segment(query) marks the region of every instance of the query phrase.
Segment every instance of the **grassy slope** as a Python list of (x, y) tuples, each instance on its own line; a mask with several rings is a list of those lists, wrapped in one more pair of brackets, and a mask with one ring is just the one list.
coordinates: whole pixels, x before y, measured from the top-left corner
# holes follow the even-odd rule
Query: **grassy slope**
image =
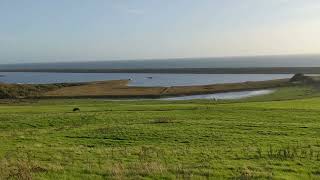
[[(248, 178), (303, 179), (320, 179), (320, 99), (311, 87), (295, 88), (283, 88), (275, 94), (266, 97), (252, 98), (250, 102), (227, 102), (216, 103), (205, 101), (191, 101), (169, 102), (149, 101), (133, 102), (113, 102), (89, 100), (64, 100), (43, 101), (33, 104), (16, 104), (0, 105), (0, 176), (5, 177), (11, 175), (17, 177), (27, 177), (31, 175), (36, 179), (70, 179), (89, 178), (94, 179), (116, 178), (121, 179), (127, 177), (134, 179), (161, 178)], [(279, 96), (288, 99), (298, 98), (302, 93), (309, 98), (297, 100), (254, 102), (255, 101), (277, 100)], [(72, 107), (80, 107), (82, 111), (78, 113), (71, 113)]]

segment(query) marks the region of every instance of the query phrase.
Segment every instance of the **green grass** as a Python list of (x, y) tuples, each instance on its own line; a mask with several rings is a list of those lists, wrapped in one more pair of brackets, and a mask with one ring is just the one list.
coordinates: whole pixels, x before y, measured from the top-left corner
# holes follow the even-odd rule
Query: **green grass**
[[(0, 105), (0, 178), (25, 179), (167, 179), (320, 179), (320, 98), (317, 91), (310, 87), (297, 87), (293, 88), (283, 88), (273, 94), (235, 102), (229, 101), (218, 102), (202, 101), (177, 101), (173, 102), (159, 101), (122, 101), (118, 102), (98, 100), (55, 100), (30, 103), (4, 104)], [(71, 112), (74, 107), (79, 107), (81, 112)]]
[(56, 90), (64, 87), (79, 86), (84, 84), (82, 83), (68, 83), (48, 84), (8, 84), (0, 83), (0, 99), (17, 99), (31, 97), (38, 97), (42, 95), (42, 94), (46, 92)]

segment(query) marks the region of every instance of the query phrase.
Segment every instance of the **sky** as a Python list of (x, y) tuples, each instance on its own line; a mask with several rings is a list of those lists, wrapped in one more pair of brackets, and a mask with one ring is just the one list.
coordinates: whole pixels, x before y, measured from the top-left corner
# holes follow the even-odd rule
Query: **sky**
[(109, 60), (136, 59), (200, 57), (268, 55), (289, 54), (320, 54), (320, 0), (314, 0), (53, 0), (0, 0), (0, 63), (54, 62), (71, 61), (86, 61)]

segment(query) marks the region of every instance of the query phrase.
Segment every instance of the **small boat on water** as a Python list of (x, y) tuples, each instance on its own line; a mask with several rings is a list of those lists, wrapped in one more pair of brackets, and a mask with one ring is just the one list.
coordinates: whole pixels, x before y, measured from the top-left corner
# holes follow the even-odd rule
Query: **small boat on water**
[(146, 77), (146, 79), (153, 79), (153, 77)]

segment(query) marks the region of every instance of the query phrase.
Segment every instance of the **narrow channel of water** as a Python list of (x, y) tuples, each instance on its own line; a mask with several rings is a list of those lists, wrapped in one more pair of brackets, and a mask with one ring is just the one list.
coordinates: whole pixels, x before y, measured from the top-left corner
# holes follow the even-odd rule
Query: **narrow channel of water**
[(244, 91), (235, 92), (219, 93), (212, 94), (196, 95), (184, 96), (178, 97), (162, 98), (159, 100), (191, 100), (198, 99), (217, 100), (232, 100), (241, 99), (249, 97), (264, 95), (269, 94), (274, 92), (276, 90), (272, 90), (268, 89), (269, 90), (262, 90)]
[(172, 101), (179, 100), (198, 100), (202, 99), (209, 100), (233, 100), (242, 99), (250, 97), (266, 95), (275, 92), (275, 90), (267, 89), (265, 90), (258, 90), (242, 91), (234, 92), (218, 93), (210, 94), (196, 95), (182, 96), (166, 98), (151, 99), (145, 98), (139, 98), (119, 99), (104, 99), (104, 101), (133, 101), (152, 100)]

